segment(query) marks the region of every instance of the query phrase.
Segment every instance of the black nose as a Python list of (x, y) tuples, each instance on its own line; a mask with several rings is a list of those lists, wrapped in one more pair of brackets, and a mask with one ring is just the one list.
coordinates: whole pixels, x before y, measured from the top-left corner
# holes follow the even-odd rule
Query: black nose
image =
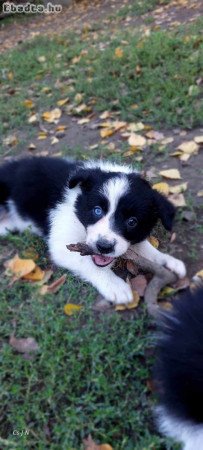
[(115, 244), (103, 239), (99, 239), (101, 240), (98, 240), (96, 245), (98, 250), (99, 250), (99, 252), (103, 254), (107, 254), (113, 252), (114, 248), (114, 246)]

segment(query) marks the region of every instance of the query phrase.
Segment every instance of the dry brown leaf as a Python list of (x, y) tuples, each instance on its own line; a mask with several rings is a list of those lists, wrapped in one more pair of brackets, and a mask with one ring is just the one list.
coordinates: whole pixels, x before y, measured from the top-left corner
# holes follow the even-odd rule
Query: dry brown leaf
[(163, 194), (167, 196), (169, 194), (169, 190), (170, 188), (168, 184), (169, 183), (163, 182), (159, 182), (161, 183), (156, 183), (152, 186), (153, 188), (154, 189)]
[(133, 291), (136, 291), (142, 298), (144, 295), (144, 293), (147, 285), (147, 281), (144, 275), (137, 275), (137, 276), (131, 279), (130, 281)]
[(25, 276), (34, 270), (36, 266), (35, 262), (31, 259), (22, 259), (17, 255), (16, 254), (13, 258), (5, 262), (4, 265), (5, 266), (7, 270), (7, 274), (13, 275), (15, 280), (19, 279)]
[(178, 169), (168, 169), (166, 170), (160, 171), (159, 174), (164, 177), (170, 179), (181, 179), (181, 177), (180, 173)]
[(133, 275), (137, 275), (138, 271), (138, 269), (134, 262), (131, 260), (127, 260), (127, 262), (126, 266), (129, 273)]
[(128, 142), (130, 146), (139, 147), (144, 147), (146, 144), (146, 138), (142, 136), (135, 133), (132, 133), (129, 138), (128, 141)]
[(169, 195), (168, 199), (172, 202), (174, 206), (178, 207), (182, 207), (186, 206), (186, 202), (183, 194), (181, 193), (177, 194), (173, 194)]
[(50, 293), (54, 294), (58, 292), (61, 287), (65, 282), (67, 277), (67, 275), (64, 275), (62, 276), (49, 285), (43, 285), (41, 289), (40, 290), (40, 294), (43, 295)]
[(25, 338), (16, 338), (16, 337), (12, 335), (9, 340), (9, 344), (16, 350), (20, 353), (29, 353), (36, 352), (39, 348), (39, 347), (35, 339), (31, 337)]
[(194, 275), (200, 278), (203, 278), (203, 269), (199, 271)]

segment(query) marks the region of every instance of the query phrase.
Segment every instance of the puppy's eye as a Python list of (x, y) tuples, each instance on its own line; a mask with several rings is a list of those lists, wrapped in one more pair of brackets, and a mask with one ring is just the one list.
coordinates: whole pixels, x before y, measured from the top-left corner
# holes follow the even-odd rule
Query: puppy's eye
[(103, 214), (103, 210), (100, 206), (96, 206), (93, 208), (93, 212), (96, 217), (101, 217)]
[(137, 224), (138, 222), (136, 217), (132, 217), (128, 219), (127, 222), (127, 226), (130, 228), (134, 228)]

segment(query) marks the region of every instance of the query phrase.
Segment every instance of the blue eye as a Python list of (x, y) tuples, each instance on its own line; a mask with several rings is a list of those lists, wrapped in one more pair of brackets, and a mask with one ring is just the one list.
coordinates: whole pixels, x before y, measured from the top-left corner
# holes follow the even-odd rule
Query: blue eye
[(101, 217), (103, 215), (103, 211), (101, 207), (99, 206), (95, 206), (93, 209), (94, 215), (98, 217)]
[(137, 225), (138, 222), (136, 217), (132, 217), (128, 219), (127, 222), (128, 227), (133, 228)]

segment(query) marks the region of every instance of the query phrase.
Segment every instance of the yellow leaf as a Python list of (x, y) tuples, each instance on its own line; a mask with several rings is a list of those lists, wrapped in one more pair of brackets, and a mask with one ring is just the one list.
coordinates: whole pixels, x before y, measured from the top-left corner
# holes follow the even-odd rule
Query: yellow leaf
[(163, 194), (167, 196), (169, 193), (169, 187), (168, 183), (164, 182), (159, 182), (161, 183), (156, 183), (152, 186), (153, 188), (154, 189)]
[(194, 275), (197, 276), (201, 278), (203, 278), (203, 269), (199, 271)]
[(34, 107), (34, 102), (32, 100), (28, 99), (23, 102), (23, 103), (26, 108), (31, 109)]
[(126, 127), (127, 123), (123, 121), (115, 120), (117, 121), (113, 121), (112, 124), (113, 127), (115, 131), (117, 131), (125, 127)]
[(117, 311), (121, 311), (133, 309), (137, 308), (138, 305), (140, 301), (140, 297), (137, 291), (133, 290), (133, 298), (132, 302), (124, 304), (120, 304), (116, 305), (115, 310)]
[(186, 153), (182, 153), (182, 155), (180, 155), (179, 159), (182, 161), (186, 162), (187, 160), (188, 162), (188, 158), (189, 159), (191, 155)]
[(113, 450), (113, 447), (111, 445), (107, 444), (102, 444), (100, 445), (99, 446), (99, 450)]
[(142, 122), (139, 122), (135, 123), (130, 123), (127, 128), (127, 130), (131, 132), (135, 132), (143, 130), (145, 127), (143, 123)]
[(128, 142), (130, 146), (142, 147), (146, 145), (146, 138), (140, 135), (133, 133), (129, 136)]
[(177, 291), (173, 288), (169, 287), (164, 287), (166, 288), (163, 288), (160, 292), (158, 296), (158, 298), (164, 298), (170, 296), (171, 296)]
[(115, 50), (114, 55), (115, 53), (116, 58), (122, 58), (123, 56), (123, 49), (119, 47), (118, 46)]
[(74, 314), (74, 313), (79, 311), (82, 307), (81, 305), (71, 304), (73, 303), (69, 303), (64, 306), (64, 311), (66, 315), (70, 316)]
[(153, 247), (158, 248), (159, 246), (159, 242), (157, 238), (153, 236), (150, 236), (148, 239), (148, 240), (151, 244)]
[(28, 146), (28, 149), (31, 151), (36, 149), (36, 146), (32, 143), (31, 142)]
[(88, 118), (83, 118), (79, 120), (78, 121), (77, 123), (81, 125), (86, 124), (90, 122), (90, 119)]
[(183, 153), (194, 154), (192, 153), (197, 153), (199, 147), (197, 143), (196, 142), (191, 140), (192, 141), (187, 141), (182, 143), (182, 144), (177, 147), (177, 149), (182, 151)]
[(172, 137), (168, 137), (161, 140), (161, 142), (162, 145), (167, 145), (173, 142), (174, 140), (174, 138)]
[(178, 169), (167, 169), (169, 170), (164, 170), (159, 172), (160, 175), (166, 178), (171, 179), (181, 179), (180, 173)]
[(170, 156), (180, 156), (184, 153), (183, 152), (179, 150), (180, 151), (176, 151), (170, 154)]
[(68, 127), (65, 125), (60, 125), (56, 127), (55, 131), (58, 132), (63, 131), (61, 132), (66, 131), (64, 130)]
[(199, 192), (198, 190), (197, 197), (203, 197), (203, 190), (200, 190)]
[(184, 196), (182, 193), (179, 193), (175, 194), (169, 195), (168, 199), (172, 202), (174, 206), (178, 207), (182, 207), (186, 206), (186, 204)]
[(179, 193), (183, 192), (187, 190), (188, 183), (186, 182), (175, 186), (169, 186), (169, 189), (170, 193), (175, 194), (181, 194)]
[(8, 78), (11, 82), (13, 80), (14, 76), (13, 72), (11, 71), (9, 71), (8, 74)]
[(109, 137), (115, 133), (115, 130), (111, 128), (112, 129), (102, 129), (100, 132), (100, 136), (103, 138)]
[(44, 277), (45, 273), (40, 267), (36, 266), (34, 270), (26, 275), (22, 277), (24, 278), (23, 279), (31, 281), (41, 281)]
[(39, 56), (37, 59), (38, 62), (43, 63), (46, 61), (46, 57), (42, 55), (43, 56)]
[(59, 106), (63, 106), (69, 102), (69, 98), (67, 96), (67, 98), (59, 100), (58, 102), (57, 100), (57, 105)]
[(18, 144), (18, 140), (16, 136), (14, 135), (9, 135), (8, 137), (3, 139), (3, 143), (4, 145), (12, 147)]
[(28, 123), (32, 124), (33, 123), (37, 123), (35, 122), (39, 121), (39, 115), (38, 114), (35, 114), (31, 115), (28, 119)]
[(74, 101), (78, 104), (82, 102), (83, 98), (83, 94), (79, 93), (77, 93), (74, 98)]
[(8, 274), (13, 274), (15, 277), (15, 279), (19, 279), (23, 277), (31, 272), (35, 269), (36, 265), (34, 261), (30, 259), (22, 259), (17, 255), (16, 254), (13, 258), (5, 262), (5, 266), (8, 271)]
[(165, 301), (161, 301), (160, 303), (159, 301), (159, 306), (165, 310), (167, 311), (171, 311), (173, 308), (172, 303)]
[(58, 143), (59, 141), (60, 140), (56, 137), (54, 135), (51, 140), (51, 145), (54, 145)]
[(128, 157), (134, 155), (135, 153), (140, 151), (140, 148), (136, 147), (137, 146), (133, 146), (129, 148), (131, 149), (127, 151), (123, 154), (124, 157)]
[(203, 144), (203, 135), (199, 135), (201, 136), (196, 136), (194, 139), (195, 143), (199, 144)]
[(110, 118), (111, 114), (109, 111), (104, 111), (99, 117), (101, 118), (99, 119), (105, 120), (109, 118)]
[(56, 123), (61, 116), (62, 112), (61, 111), (59, 108), (56, 108), (50, 111), (47, 111), (42, 114), (42, 118), (47, 122), (52, 123)]
[(47, 138), (47, 133), (43, 131), (40, 131), (38, 135), (38, 140), (43, 140)]

